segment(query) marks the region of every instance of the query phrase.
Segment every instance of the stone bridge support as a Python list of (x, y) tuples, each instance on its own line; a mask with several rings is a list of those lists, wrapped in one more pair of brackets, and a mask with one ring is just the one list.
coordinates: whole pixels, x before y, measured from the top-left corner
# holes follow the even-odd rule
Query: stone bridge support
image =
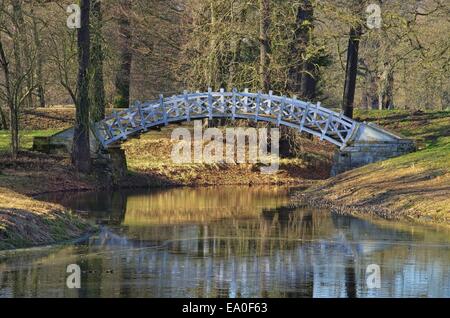
[[(93, 173), (101, 184), (110, 187), (118, 186), (127, 173), (127, 164), (125, 152), (121, 149), (120, 144), (112, 146), (107, 149), (103, 149), (95, 137), (91, 132), (90, 137), (90, 148), (93, 167)], [(49, 154), (70, 155), (72, 150), (73, 128), (69, 128), (49, 137), (35, 137), (33, 143), (33, 150)]]
[(415, 145), (408, 141), (397, 141), (395, 142), (367, 142), (355, 143), (352, 145), (336, 152), (331, 172), (332, 177), (341, 173), (360, 167), (377, 162), (400, 156), (415, 151)]
[(105, 185), (114, 187), (119, 185), (121, 181), (125, 178), (128, 172), (127, 168), (127, 164), (125, 152), (119, 145), (115, 147), (111, 147), (107, 150), (99, 149), (96, 154), (93, 154), (93, 168), (96, 175), (100, 182)]
[(370, 164), (407, 154), (416, 151), (416, 144), (411, 140), (403, 138), (387, 131), (371, 123), (361, 123), (355, 133), (348, 145), (336, 151), (332, 168), (331, 175), (335, 176), (346, 171), (350, 170)]

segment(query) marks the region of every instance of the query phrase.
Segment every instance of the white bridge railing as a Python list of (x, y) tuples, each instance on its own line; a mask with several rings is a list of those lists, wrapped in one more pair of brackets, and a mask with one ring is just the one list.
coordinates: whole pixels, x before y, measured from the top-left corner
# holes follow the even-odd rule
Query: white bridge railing
[(158, 101), (144, 102), (137, 102), (131, 107), (114, 113), (102, 121), (95, 124), (94, 131), (104, 148), (125, 140), (129, 137), (146, 131), (153, 127), (161, 126), (176, 122), (189, 121), (206, 118), (219, 118), (243, 119), (268, 122), (278, 125), (282, 125), (298, 129), (301, 132), (306, 132), (318, 137), (322, 140), (326, 140), (342, 148), (346, 146), (358, 127), (358, 123), (352, 119), (323, 107), (319, 104), (308, 103), (292, 98), (276, 96), (271, 93), (267, 94), (243, 92), (227, 92), (223, 90), (216, 92), (209, 91), (205, 93), (186, 93), (168, 98), (161, 96)]

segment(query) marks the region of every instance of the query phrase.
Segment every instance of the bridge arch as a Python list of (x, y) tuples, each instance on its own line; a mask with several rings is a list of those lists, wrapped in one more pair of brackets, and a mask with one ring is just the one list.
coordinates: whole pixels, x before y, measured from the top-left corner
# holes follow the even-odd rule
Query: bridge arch
[(309, 133), (344, 149), (355, 135), (359, 127), (359, 123), (343, 115), (321, 106), (320, 103), (314, 104), (291, 98), (269, 94), (233, 91), (228, 93), (223, 90), (214, 93), (210, 88), (208, 92), (187, 93), (167, 98), (160, 96), (160, 100), (147, 102), (137, 102), (129, 108), (114, 113), (103, 120), (95, 124), (94, 131), (97, 138), (105, 150), (135, 135), (143, 133), (154, 127), (162, 126), (177, 122), (189, 121), (208, 118), (212, 119), (216, 118), (243, 119), (259, 122), (269, 122), (279, 126), (285, 126), (298, 129), (298, 131)]
[(101, 145), (102, 151), (108, 153), (108, 156), (115, 156), (119, 158), (118, 162), (125, 161), (124, 156), (115, 146), (135, 135), (144, 133), (153, 127), (165, 126), (173, 123), (207, 118), (211, 119), (218, 118), (243, 119), (255, 121), (269, 122), (279, 126), (284, 126), (295, 128), (300, 132), (306, 132), (336, 145), (340, 149), (336, 152), (331, 174), (335, 175), (351, 169), (405, 154), (414, 151), (416, 147), (414, 142), (379, 127), (370, 123), (360, 123), (343, 115), (321, 106), (320, 103), (314, 104), (291, 98), (269, 94), (232, 91), (227, 93), (223, 90), (214, 93), (210, 88), (208, 92), (189, 93), (185, 91), (183, 95), (179, 95), (168, 98), (161, 96), (159, 100), (141, 103), (137, 102), (130, 108), (116, 112), (94, 125), (94, 133)]

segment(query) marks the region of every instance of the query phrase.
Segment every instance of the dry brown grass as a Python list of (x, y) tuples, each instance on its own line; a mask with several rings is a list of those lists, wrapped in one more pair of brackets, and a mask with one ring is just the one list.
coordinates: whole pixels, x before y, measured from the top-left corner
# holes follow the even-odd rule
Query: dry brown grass
[(40, 245), (46, 244), (50, 244), (79, 237), (85, 232), (92, 229), (88, 223), (66, 211), (62, 206), (39, 201), (24, 195), (19, 194), (4, 187), (0, 187), (0, 249), (16, 248)]
[(48, 192), (88, 189), (95, 189), (94, 184), (78, 177), (71, 167), (69, 159), (60, 157), (28, 152), (22, 152), (17, 160), (11, 160), (7, 154), (0, 154), (0, 249), (5, 249), (56, 243), (57, 242), (75, 238), (91, 228), (86, 222), (72, 214), (61, 206), (35, 200), (30, 196)]
[(170, 129), (165, 129), (161, 132), (151, 132), (122, 145), (126, 152), (128, 166), (130, 170), (149, 179), (151, 183), (156, 184), (187, 185), (191, 186), (208, 185), (232, 185), (265, 184), (293, 184), (309, 186), (316, 180), (327, 179), (329, 175), (332, 151), (324, 145), (312, 145), (317, 141), (304, 140), (303, 149), (311, 157), (280, 159), (280, 168), (276, 174), (262, 174), (260, 168), (260, 164), (238, 164), (216, 163), (212, 164), (200, 163), (177, 164), (172, 162), (171, 153), (176, 141), (170, 140)]
[(21, 152), (17, 160), (12, 160), (6, 153), (0, 153), (0, 186), (25, 195), (36, 195), (51, 192), (78, 190), (93, 190), (96, 186), (92, 179), (88, 178), (80, 178), (76, 173), (72, 167), (69, 158), (30, 152)]

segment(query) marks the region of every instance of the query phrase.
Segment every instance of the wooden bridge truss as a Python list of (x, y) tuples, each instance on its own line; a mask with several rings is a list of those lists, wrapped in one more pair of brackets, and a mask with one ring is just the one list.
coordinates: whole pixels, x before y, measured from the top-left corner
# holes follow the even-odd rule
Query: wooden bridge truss
[(297, 129), (301, 132), (306, 132), (318, 137), (322, 140), (326, 140), (339, 147), (345, 148), (358, 128), (358, 122), (324, 107), (319, 104), (311, 104), (294, 98), (290, 98), (268, 94), (232, 91), (228, 92), (223, 91), (215, 92), (210, 90), (205, 93), (190, 93), (186, 92), (182, 95), (165, 98), (161, 95), (159, 100), (147, 102), (137, 102), (131, 107), (114, 113), (102, 121), (95, 124), (94, 130), (95, 134), (104, 148), (126, 140), (131, 136), (145, 132), (153, 127), (159, 127), (173, 123), (207, 118), (211, 119), (218, 118), (243, 119), (273, 123), (278, 126), (282, 125)]

